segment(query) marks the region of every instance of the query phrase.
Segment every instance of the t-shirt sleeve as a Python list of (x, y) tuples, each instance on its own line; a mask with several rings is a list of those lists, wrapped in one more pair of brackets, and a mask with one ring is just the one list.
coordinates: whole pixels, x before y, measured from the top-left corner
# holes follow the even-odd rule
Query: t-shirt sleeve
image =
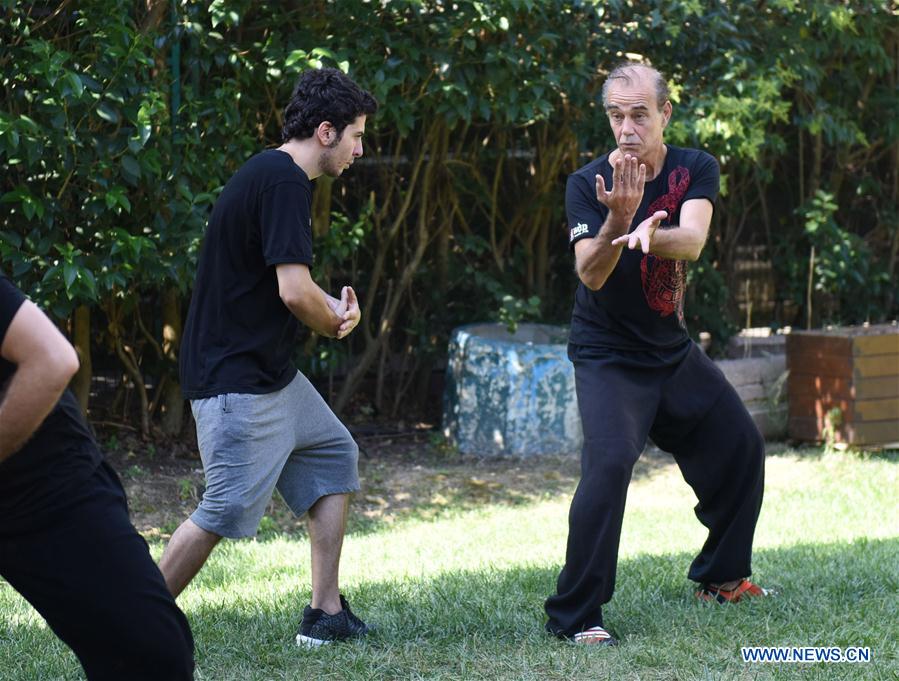
[(313, 259), (311, 221), (311, 195), (307, 187), (295, 182), (281, 182), (265, 190), (260, 196), (260, 225), (263, 256), (267, 265), (290, 263), (312, 265)]
[(569, 245), (573, 247), (574, 243), (582, 239), (595, 237), (598, 233), (607, 216), (608, 209), (596, 200), (595, 189), (582, 175), (569, 175), (566, 187), (566, 209), (569, 232)]
[(17, 312), (26, 299), (24, 295), (5, 277), (0, 274), (0, 346), (2, 344), (8, 329)]
[(683, 201), (700, 198), (706, 198), (714, 204), (718, 195), (720, 180), (720, 170), (717, 160), (709, 154), (701, 152), (693, 169), (690, 186), (684, 197)]

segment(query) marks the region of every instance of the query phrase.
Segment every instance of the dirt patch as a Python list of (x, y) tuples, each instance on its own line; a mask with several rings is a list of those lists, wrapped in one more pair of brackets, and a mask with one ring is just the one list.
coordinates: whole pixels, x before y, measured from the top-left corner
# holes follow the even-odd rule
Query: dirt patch
[(195, 508), (202, 495), (205, 484), (201, 461), (195, 448), (179, 442), (157, 442), (148, 444), (132, 434), (114, 430), (99, 428), (97, 434), (108, 461), (118, 473), (126, 490), (132, 522), (138, 530), (148, 538), (161, 537), (168, 538), (174, 530)]
[[(368, 532), (411, 518), (427, 519), (490, 505), (519, 505), (573, 493), (580, 474), (578, 454), (521, 459), (465, 457), (446, 445), (441, 435), (426, 423), (408, 429), (366, 427), (354, 433), (360, 446), (360, 476), (363, 490), (352, 497), (348, 528), (350, 532)], [(132, 520), (139, 531), (147, 537), (167, 539), (178, 525), (193, 512), (203, 493), (204, 479), (200, 460), (195, 448), (181, 443), (147, 445), (131, 434), (100, 432), (109, 461), (119, 473), (127, 491)], [(259, 532), (263, 536), (280, 532), (305, 534), (305, 520), (295, 518), (277, 494), (266, 510)], [(648, 449), (633, 472), (635, 477), (650, 475), (654, 470), (671, 464), (671, 459), (656, 449)]]

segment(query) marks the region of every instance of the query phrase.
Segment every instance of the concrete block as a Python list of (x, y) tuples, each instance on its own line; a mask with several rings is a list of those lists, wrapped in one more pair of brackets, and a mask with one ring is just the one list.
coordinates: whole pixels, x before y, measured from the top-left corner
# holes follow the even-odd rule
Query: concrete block
[[(535, 324), (522, 324), (514, 335), (501, 324), (479, 324), (456, 328), (451, 338), (447, 368), (443, 423), (445, 436), (464, 453), (485, 456), (527, 456), (580, 451), (583, 439), (575, 387), (573, 366), (567, 358), (567, 332), (566, 328)], [(785, 358), (782, 354), (765, 357), (718, 361), (718, 365), (734, 388), (767, 438), (782, 438), (786, 432), (786, 404), (775, 399), (779, 380), (785, 373)]]

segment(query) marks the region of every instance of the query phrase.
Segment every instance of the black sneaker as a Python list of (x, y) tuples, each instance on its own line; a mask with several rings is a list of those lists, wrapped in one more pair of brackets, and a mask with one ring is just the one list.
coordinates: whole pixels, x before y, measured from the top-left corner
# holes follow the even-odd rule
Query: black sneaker
[(340, 593), (340, 602), (344, 612), (347, 614), (347, 618), (350, 629), (353, 631), (353, 636), (360, 637), (364, 636), (370, 632), (369, 626), (353, 613), (345, 597)]
[(352, 613), (345, 598), (341, 594), (340, 599), (343, 610), (331, 616), (320, 609), (314, 609), (309, 606), (305, 607), (302, 620), (296, 638), (297, 645), (309, 647), (314, 647), (363, 636), (368, 632), (368, 628), (363, 621)]

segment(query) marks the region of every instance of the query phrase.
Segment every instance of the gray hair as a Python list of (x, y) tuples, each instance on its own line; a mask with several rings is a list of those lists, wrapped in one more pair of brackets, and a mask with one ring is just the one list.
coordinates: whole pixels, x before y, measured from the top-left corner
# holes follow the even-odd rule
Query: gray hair
[(654, 82), (658, 109), (661, 111), (665, 103), (669, 98), (669, 90), (667, 82), (663, 75), (656, 68), (640, 62), (628, 60), (617, 64), (608, 75), (602, 86), (601, 94), (604, 107), (608, 106), (607, 93), (612, 80), (623, 80), (628, 84), (632, 83), (633, 71), (643, 69), (649, 72)]

